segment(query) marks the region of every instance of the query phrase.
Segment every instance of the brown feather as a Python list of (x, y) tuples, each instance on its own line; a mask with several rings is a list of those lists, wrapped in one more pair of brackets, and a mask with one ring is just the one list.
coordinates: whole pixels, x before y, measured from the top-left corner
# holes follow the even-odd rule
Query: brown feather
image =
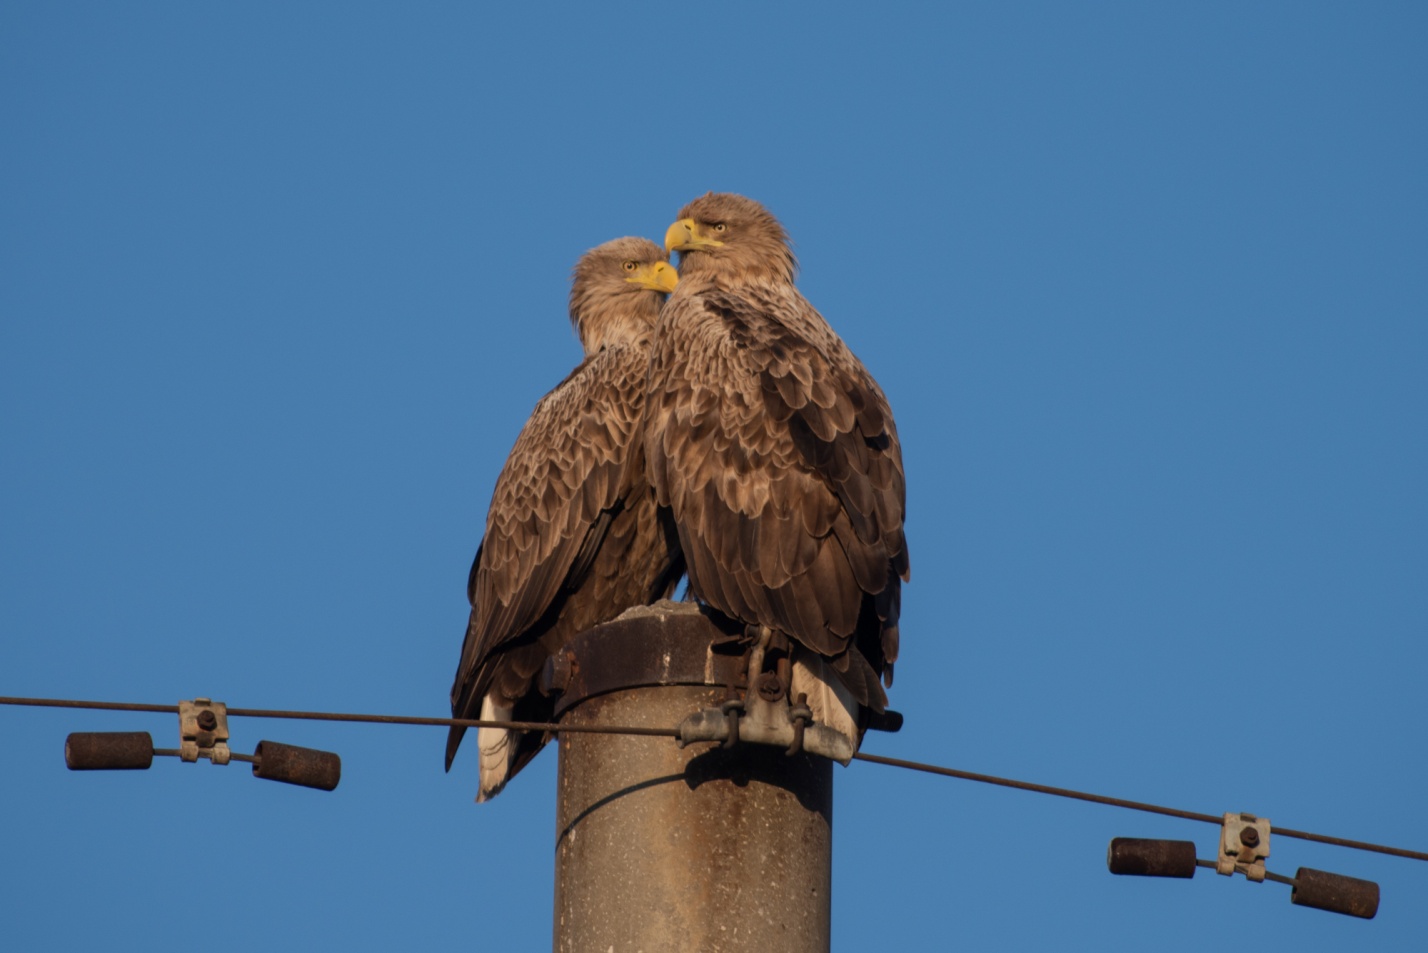
[[(665, 258), (658, 248), (644, 239), (619, 239), (588, 252), (576, 266), (571, 296), (571, 317), (586, 353), (585, 360), (537, 404), (499, 475), (468, 584), (472, 610), (451, 695), (453, 718), (477, 718), (489, 696), (496, 711), (511, 711), (515, 720), (548, 721), (552, 702), (536, 690), (535, 681), (547, 658), (571, 637), (632, 607), (668, 596), (684, 566), (673, 528), (660, 519), (647, 479), (639, 433), (652, 338), (663, 295), (625, 280), (624, 262), (654, 263)], [(491, 779), (483, 752), (480, 800), (492, 796), (546, 743), (544, 736), (514, 732), (508, 742), (509, 759)], [(448, 770), (465, 730), (453, 727), (447, 739)]]
[(671, 510), (689, 565), (691, 591), (704, 602), (739, 621), (774, 628), (824, 657), (858, 703), (882, 711), (887, 701), (877, 676), (889, 669), (898, 647), (896, 610), (907, 565), (901, 453), (887, 400), (864, 367), (793, 285), (796, 264), (781, 225), (761, 205), (739, 196), (709, 194), (680, 211), (708, 235), (718, 223), (720, 245), (693, 249), (681, 258), (680, 283), (663, 310), (651, 363), (644, 439), (654, 493)]

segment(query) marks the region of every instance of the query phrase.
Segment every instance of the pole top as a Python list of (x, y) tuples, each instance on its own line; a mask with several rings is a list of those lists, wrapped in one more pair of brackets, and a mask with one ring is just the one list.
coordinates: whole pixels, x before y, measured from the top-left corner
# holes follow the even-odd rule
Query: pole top
[(541, 677), (541, 689), (548, 694), (559, 695), (555, 708), (556, 717), (588, 698), (614, 691), (651, 686), (686, 685), (743, 685), (741, 630), (719, 622), (707, 609), (696, 604), (662, 600), (649, 606), (632, 608), (613, 620), (579, 634), (548, 660)]

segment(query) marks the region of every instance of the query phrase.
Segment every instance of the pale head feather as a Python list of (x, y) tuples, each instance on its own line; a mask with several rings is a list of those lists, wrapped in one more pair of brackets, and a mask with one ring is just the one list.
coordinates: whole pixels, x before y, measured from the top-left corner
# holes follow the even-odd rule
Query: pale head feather
[(624, 237), (607, 242), (585, 253), (573, 269), (569, 308), (570, 317), (586, 354), (591, 355), (608, 346), (619, 343), (630, 343), (651, 335), (666, 295), (627, 281), (626, 261), (633, 261), (640, 266), (668, 260), (667, 254), (653, 242), (639, 237)]
[[(737, 194), (711, 192), (687, 204), (678, 215), (678, 219), (692, 218), (702, 233), (723, 243), (718, 247), (681, 252), (680, 278), (717, 278), (743, 282), (759, 280), (792, 285), (797, 271), (797, 261), (791, 249), (787, 233), (778, 220), (759, 202)], [(725, 226), (722, 232), (713, 231), (718, 224)]]

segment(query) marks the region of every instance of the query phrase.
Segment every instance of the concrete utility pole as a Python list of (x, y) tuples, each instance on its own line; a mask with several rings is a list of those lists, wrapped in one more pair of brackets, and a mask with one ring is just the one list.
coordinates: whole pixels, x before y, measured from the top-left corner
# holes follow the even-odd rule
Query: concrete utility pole
[[(728, 750), (706, 743), (679, 748), (671, 737), (571, 733), (560, 735), (554, 931), (555, 953), (660, 953), (664, 951), (816, 953), (830, 949), (832, 761), (805, 753), (790, 756), (773, 746), (742, 744)], [(710, 651), (711, 643), (728, 637), (691, 604), (660, 603), (578, 636), (547, 673), (553, 688), (561, 689), (562, 724), (671, 728), (699, 708), (718, 708), (731, 684), (740, 684), (739, 657)]]

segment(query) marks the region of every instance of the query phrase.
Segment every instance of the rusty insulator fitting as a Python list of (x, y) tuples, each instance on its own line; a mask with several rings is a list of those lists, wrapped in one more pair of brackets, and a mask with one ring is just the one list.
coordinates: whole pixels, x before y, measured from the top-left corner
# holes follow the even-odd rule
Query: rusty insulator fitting
[(1195, 843), (1188, 841), (1131, 838), (1114, 838), (1110, 843), (1107, 856), (1108, 868), (1112, 874), (1162, 877), (1193, 878), (1197, 866)]
[(1291, 903), (1365, 919), (1373, 919), (1379, 906), (1380, 890), (1378, 883), (1337, 874), (1300, 867), (1295, 876), (1295, 885), (1291, 893)]
[(65, 745), (65, 761), (69, 770), (124, 770), (147, 769), (151, 766), (154, 753), (152, 738), (148, 732), (93, 732), (89, 733), (72, 733), (67, 737)]
[(334, 790), (339, 783), (341, 771), (340, 757), (334, 753), (264, 740), (259, 743), (254, 753), (253, 776), (328, 791)]

